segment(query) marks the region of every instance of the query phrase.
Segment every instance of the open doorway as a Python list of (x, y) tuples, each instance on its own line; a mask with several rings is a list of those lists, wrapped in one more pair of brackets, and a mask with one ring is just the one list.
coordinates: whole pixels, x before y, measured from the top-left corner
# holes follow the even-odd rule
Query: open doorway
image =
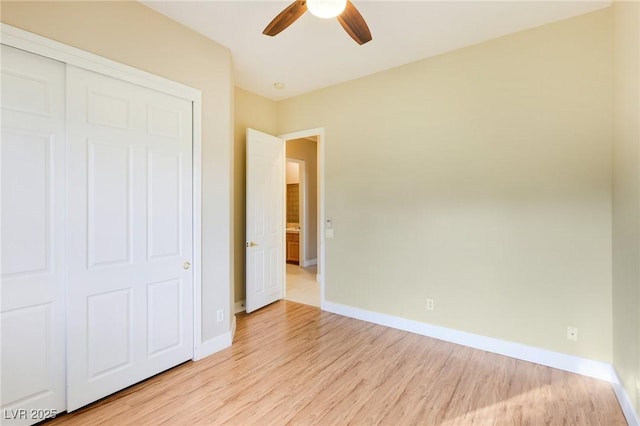
[[(298, 251), (298, 265), (291, 265), (304, 270), (304, 276), (304, 280), (309, 284), (313, 283), (313, 300), (306, 298), (299, 301), (322, 307), (325, 299), (324, 281), (326, 264), (325, 260), (324, 171), (324, 129), (318, 128), (276, 137), (253, 129), (247, 129), (246, 198), (246, 229), (245, 252), (246, 257), (245, 310), (249, 313), (280, 299), (296, 297), (292, 287), (287, 298), (286, 227), (286, 210), (285, 182), (287, 141), (303, 140), (310, 144), (309, 156), (303, 160), (305, 165), (304, 209), (299, 225), (304, 241), (304, 249)], [(291, 157), (296, 157), (296, 153), (290, 153)], [(294, 272), (303, 272), (294, 268)], [(295, 281), (298, 277), (290, 277)]]
[(286, 281), (285, 299), (313, 306), (320, 307), (320, 285), (318, 278), (318, 253), (320, 253), (318, 188), (319, 184), (318, 173), (318, 136), (308, 136), (286, 140), (286, 155), (287, 159), (286, 176), (287, 187), (285, 195), (286, 199)]

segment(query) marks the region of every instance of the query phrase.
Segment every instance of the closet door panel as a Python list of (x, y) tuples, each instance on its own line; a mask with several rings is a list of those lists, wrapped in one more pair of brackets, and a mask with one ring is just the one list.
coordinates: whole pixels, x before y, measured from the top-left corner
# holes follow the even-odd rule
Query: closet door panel
[(68, 265), (69, 269), (67, 331), (68, 379), (68, 409), (73, 410), (192, 358), (193, 354), (193, 276), (188, 266), (192, 259), (192, 111), (191, 102), (68, 65), (68, 158), (73, 167), (68, 168), (69, 188)]
[(64, 263), (64, 198), (65, 65), (56, 61), (10, 47), (1, 45), (2, 78), (1, 209), (1, 305), (0, 309), (2, 374), (1, 385), (2, 424), (31, 424), (65, 410)]

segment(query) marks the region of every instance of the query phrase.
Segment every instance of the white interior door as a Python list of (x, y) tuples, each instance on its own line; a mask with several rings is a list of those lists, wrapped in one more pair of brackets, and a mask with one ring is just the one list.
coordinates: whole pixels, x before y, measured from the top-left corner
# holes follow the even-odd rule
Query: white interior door
[(3, 424), (30, 424), (42, 420), (45, 415), (65, 411), (64, 376), (64, 187), (64, 64), (53, 60), (2, 45), (2, 68), (1, 201), (1, 404)]
[(285, 170), (285, 140), (248, 128), (246, 140), (246, 289), (246, 312), (251, 312), (275, 301), (283, 298), (284, 278), (283, 274), (284, 258), (284, 236), (285, 210), (284, 206)]
[(193, 351), (193, 281), (190, 266), (192, 251), (192, 109), (191, 102), (95, 73), (67, 66), (68, 130), (68, 272), (67, 356), (68, 410), (73, 410), (191, 358)]

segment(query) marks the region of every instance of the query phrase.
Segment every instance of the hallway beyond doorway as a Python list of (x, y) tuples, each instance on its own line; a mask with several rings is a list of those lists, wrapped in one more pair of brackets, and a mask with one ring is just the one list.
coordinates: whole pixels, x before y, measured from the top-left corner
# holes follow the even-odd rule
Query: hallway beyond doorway
[(286, 294), (285, 299), (295, 302), (301, 303), (312, 306), (320, 307), (320, 289), (319, 284), (316, 279), (317, 269), (316, 265), (305, 268), (292, 264), (286, 264)]

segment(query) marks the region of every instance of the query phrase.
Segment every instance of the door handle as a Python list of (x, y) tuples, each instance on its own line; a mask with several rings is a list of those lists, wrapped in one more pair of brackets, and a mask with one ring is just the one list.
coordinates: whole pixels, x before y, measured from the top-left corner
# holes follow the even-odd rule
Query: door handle
[(186, 270), (190, 269), (190, 262), (186, 261), (185, 263), (184, 261), (183, 268)]
[(246, 247), (253, 247), (258, 246), (258, 244), (252, 241), (246, 243)]

